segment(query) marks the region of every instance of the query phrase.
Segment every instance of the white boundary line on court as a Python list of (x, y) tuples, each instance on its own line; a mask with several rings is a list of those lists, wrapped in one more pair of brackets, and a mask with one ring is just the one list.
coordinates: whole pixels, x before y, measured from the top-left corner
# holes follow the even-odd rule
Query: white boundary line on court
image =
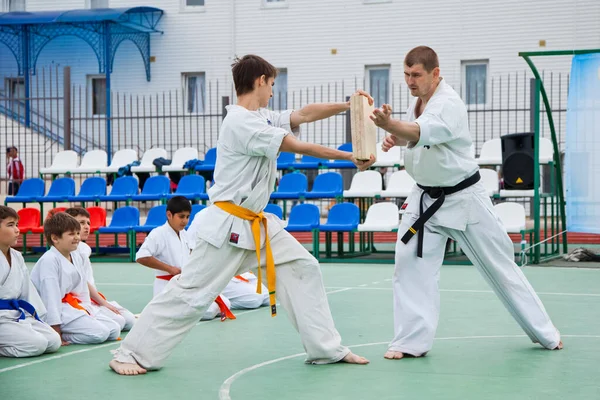
[[(266, 361), (243, 369), (232, 375), (224, 381), (219, 390), (219, 400), (231, 400), (230, 391), (232, 385), (237, 379), (246, 374), (255, 370), (271, 364), (307, 355), (304, 353), (298, 353), (296, 354), (290, 355)], [(493, 335), (489, 336), (474, 336), (452, 337), (435, 338), (435, 340), (462, 340), (487, 339), (510, 338), (526, 338), (526, 335)], [(354, 348), (389, 344), (389, 340), (385, 342), (374, 342), (348, 346), (350, 348)], [(600, 338), (600, 335), (561, 335), (561, 337), (584, 338)]]
[[(120, 344), (120, 341), (114, 341), (116, 342), (107, 343), (87, 348), (53, 356), (47, 357), (40, 359), (23, 363), (0, 369), (0, 374), (13, 370), (22, 368), (41, 363), (74, 355), (107, 347), (114, 346)], [(256, 309), (250, 310), (239, 310), (236, 312), (236, 316), (239, 316), (256, 312), (261, 311), (267, 312), (265, 307), (261, 307)], [(350, 288), (338, 288), (341, 290), (336, 290), (326, 293), (327, 295), (341, 292), (352, 289)], [(194, 326), (202, 325), (211, 321), (200, 321)]]
[[(600, 293), (573, 293), (551, 292), (536, 292), (537, 294), (544, 295), (571, 296), (579, 296), (596, 297), (600, 297)], [(491, 290), (480, 290), (458, 289), (440, 289), (440, 292), (446, 292), (469, 293), (495, 293)], [(350, 290), (377, 290), (390, 291), (394, 288), (386, 287), (362, 287), (362, 284), (357, 287), (346, 287), (343, 289)], [(326, 286), (325, 289), (333, 289), (344, 288), (342, 287), (330, 286)]]

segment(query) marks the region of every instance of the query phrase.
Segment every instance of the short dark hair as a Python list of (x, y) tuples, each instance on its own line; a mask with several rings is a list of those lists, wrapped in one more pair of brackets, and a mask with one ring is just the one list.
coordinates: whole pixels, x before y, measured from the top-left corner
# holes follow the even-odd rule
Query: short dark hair
[(78, 232), (81, 230), (81, 226), (79, 222), (72, 216), (64, 212), (58, 212), (45, 220), (44, 225), (44, 235), (49, 245), (53, 244), (51, 236), (54, 235), (61, 237), (66, 232)]
[(175, 196), (169, 200), (167, 204), (167, 211), (171, 212), (171, 214), (175, 214), (187, 211), (191, 213), (192, 208), (191, 204), (189, 200), (183, 196)]
[(425, 46), (419, 46), (414, 48), (407, 53), (405, 57), (404, 64), (409, 67), (411, 67), (418, 64), (422, 64), (425, 70), (430, 73), (434, 69), (439, 67), (439, 62), (438, 57), (435, 51), (429, 47)]
[(13, 218), (17, 220), (18, 222), (19, 218), (18, 213), (13, 209), (9, 207), (5, 206), (0, 206), (0, 222), (8, 218)]
[(238, 96), (251, 92), (254, 88), (254, 83), (256, 79), (264, 75), (268, 78), (275, 78), (277, 75), (277, 69), (271, 64), (259, 56), (249, 54), (251, 55), (246, 55), (241, 58), (236, 58), (232, 66), (232, 71), (235, 88)]
[(74, 217), (83, 216), (89, 218), (90, 218), (90, 214), (85, 208), (81, 207), (73, 207), (66, 209), (64, 212)]

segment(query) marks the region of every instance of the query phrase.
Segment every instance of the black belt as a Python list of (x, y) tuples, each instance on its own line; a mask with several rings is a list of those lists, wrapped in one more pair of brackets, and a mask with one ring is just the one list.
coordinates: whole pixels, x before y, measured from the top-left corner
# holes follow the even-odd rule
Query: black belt
[[(422, 258), (423, 249), (424, 225), (441, 207), (444, 202), (446, 195), (450, 195), (472, 186), (480, 180), (480, 175), (478, 170), (475, 174), (456, 185), (451, 187), (430, 187), (417, 184), (423, 191), (423, 192), (420, 198), (420, 210), (419, 217), (400, 240), (405, 244), (418, 232), (418, 238), (417, 257)], [(426, 193), (432, 198), (436, 199), (432, 205), (424, 212), (423, 207), (423, 198)]]

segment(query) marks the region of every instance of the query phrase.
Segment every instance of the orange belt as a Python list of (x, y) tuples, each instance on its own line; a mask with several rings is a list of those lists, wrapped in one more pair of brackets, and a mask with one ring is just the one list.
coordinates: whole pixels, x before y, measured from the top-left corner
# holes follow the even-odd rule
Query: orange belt
[(240, 275), (236, 275), (235, 278), (244, 282), (249, 283), (249, 280)]
[[(226, 319), (227, 318), (232, 319), (236, 319), (235, 315), (232, 313), (225, 303), (221, 297), (222, 296), (218, 296), (215, 300), (215, 301), (219, 307), (220, 310), (222, 315), (221, 319), (222, 321)], [(157, 279), (167, 280), (167, 281), (171, 280), (174, 276), (175, 275), (159, 275), (161, 276), (156, 276)]]
[(84, 311), (89, 315), (90, 314), (85, 308), (80, 305), (81, 301), (71, 293), (68, 293), (63, 297), (62, 302), (68, 304), (74, 308)]
[(270, 241), (267, 229), (267, 220), (263, 212), (257, 213), (245, 208), (229, 202), (216, 202), (213, 204), (226, 212), (236, 217), (252, 222), (252, 232), (255, 243), (258, 266), (258, 272), (257, 293), (262, 294), (261, 285), (262, 281), (261, 276), (260, 245), (260, 224), (264, 225), (265, 235), (266, 265), (267, 281), (267, 285), (269, 293), (271, 312), (272, 317), (276, 316), (276, 280), (275, 265), (271, 248)]

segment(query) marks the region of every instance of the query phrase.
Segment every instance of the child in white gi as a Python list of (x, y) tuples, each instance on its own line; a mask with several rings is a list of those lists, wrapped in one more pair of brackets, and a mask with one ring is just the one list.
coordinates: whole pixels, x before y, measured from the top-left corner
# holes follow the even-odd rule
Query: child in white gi
[[(152, 230), (136, 254), (136, 261), (142, 265), (156, 270), (156, 277), (154, 283), (154, 298), (163, 291), (167, 284), (173, 277), (180, 274), (190, 256), (191, 248), (185, 229), (188, 223), (191, 211), (191, 203), (184, 196), (175, 196), (167, 202), (167, 222), (163, 225)], [(217, 315), (223, 318), (232, 316), (230, 310), (230, 302), (225, 296), (219, 295), (202, 316), (201, 320), (213, 320)]]
[(395, 271), (393, 275), (395, 336), (384, 358), (400, 359), (406, 356), (424, 356), (432, 347), (439, 316), (439, 293), (438, 282), (447, 238), (455, 240), (493, 289), (508, 310), (532, 341), (548, 349), (562, 349), (559, 331), (553, 325), (540, 300), (514, 260), (514, 246), (495, 212), (479, 176), (478, 166), (470, 150), (471, 140), (466, 107), (457, 93), (441, 78), (437, 54), (430, 47), (420, 46), (410, 51), (405, 57), (404, 68), (405, 79), (412, 95), (418, 98), (409, 106), (407, 113), (408, 121), (391, 120), (391, 106), (386, 104), (380, 109), (376, 109), (371, 117), (376, 125), (391, 133), (384, 141), (382, 147), (385, 152), (395, 145), (407, 145), (405, 156), (406, 171), (418, 182), (406, 202), (406, 207), (398, 233)]
[(80, 254), (76, 251), (80, 241), (80, 225), (75, 218), (63, 212), (59, 212), (44, 221), (44, 236), (51, 247), (36, 263), (31, 274), (31, 279), (38, 291), (47, 311), (45, 321), (61, 335), (63, 344), (91, 344), (102, 343), (108, 340), (118, 340), (120, 333), (120, 326), (114, 321), (100, 313), (95, 313), (91, 306), (91, 301), (88, 286), (89, 279), (86, 273), (84, 261)]
[(55, 352), (61, 347), (61, 339), (55, 330), (41, 320), (46, 315), (46, 310), (34, 286), (29, 277), (29, 272), (26, 266), (22, 255), (10, 247), (15, 245), (19, 237), (18, 214), (11, 208), (4, 206), (0, 206), (0, 268), (0, 356), (7, 357), (28, 357)]
[(327, 118), (350, 108), (349, 103), (310, 104), (297, 111), (289, 110), (279, 114), (266, 109), (277, 72), (276, 68), (258, 56), (248, 55), (236, 61), (233, 67), (233, 78), (237, 95), (237, 104), (227, 107), (227, 115), (222, 123), (217, 144), (217, 158), (214, 175), (215, 183), (209, 190), (211, 205), (198, 214), (200, 226), (196, 236), (196, 244), (189, 260), (180, 274), (169, 282), (166, 289), (146, 306), (136, 324), (114, 355), (109, 367), (119, 374), (134, 375), (145, 373), (147, 369), (159, 369), (175, 347), (194, 326), (197, 320), (234, 276), (258, 268), (259, 278), (265, 265), (272, 315), (276, 314), (275, 295), (286, 310), (290, 320), (299, 333), (307, 355), (306, 362), (316, 364), (343, 362), (365, 364), (369, 361), (354, 354), (342, 344), (330, 312), (318, 262), (293, 236), (283, 229), (281, 221), (271, 214), (262, 212), (269, 201), (277, 176), (276, 160), (279, 152), (283, 151), (329, 159), (353, 160), (362, 170), (375, 163), (375, 157), (364, 163), (354, 159), (351, 153), (297, 140), (292, 133), (300, 124)]
[(81, 227), (80, 240), (77, 251), (84, 261), (86, 274), (89, 280), (88, 285), (90, 296), (92, 302), (91, 306), (94, 314), (101, 313), (119, 324), (121, 331), (129, 331), (135, 322), (135, 315), (115, 301), (108, 301), (103, 294), (98, 291), (95, 285), (93, 270), (90, 259), (91, 253), (91, 247), (84, 242), (88, 239), (90, 231), (90, 214), (84, 207), (72, 207), (64, 212), (72, 216), (79, 222)]

